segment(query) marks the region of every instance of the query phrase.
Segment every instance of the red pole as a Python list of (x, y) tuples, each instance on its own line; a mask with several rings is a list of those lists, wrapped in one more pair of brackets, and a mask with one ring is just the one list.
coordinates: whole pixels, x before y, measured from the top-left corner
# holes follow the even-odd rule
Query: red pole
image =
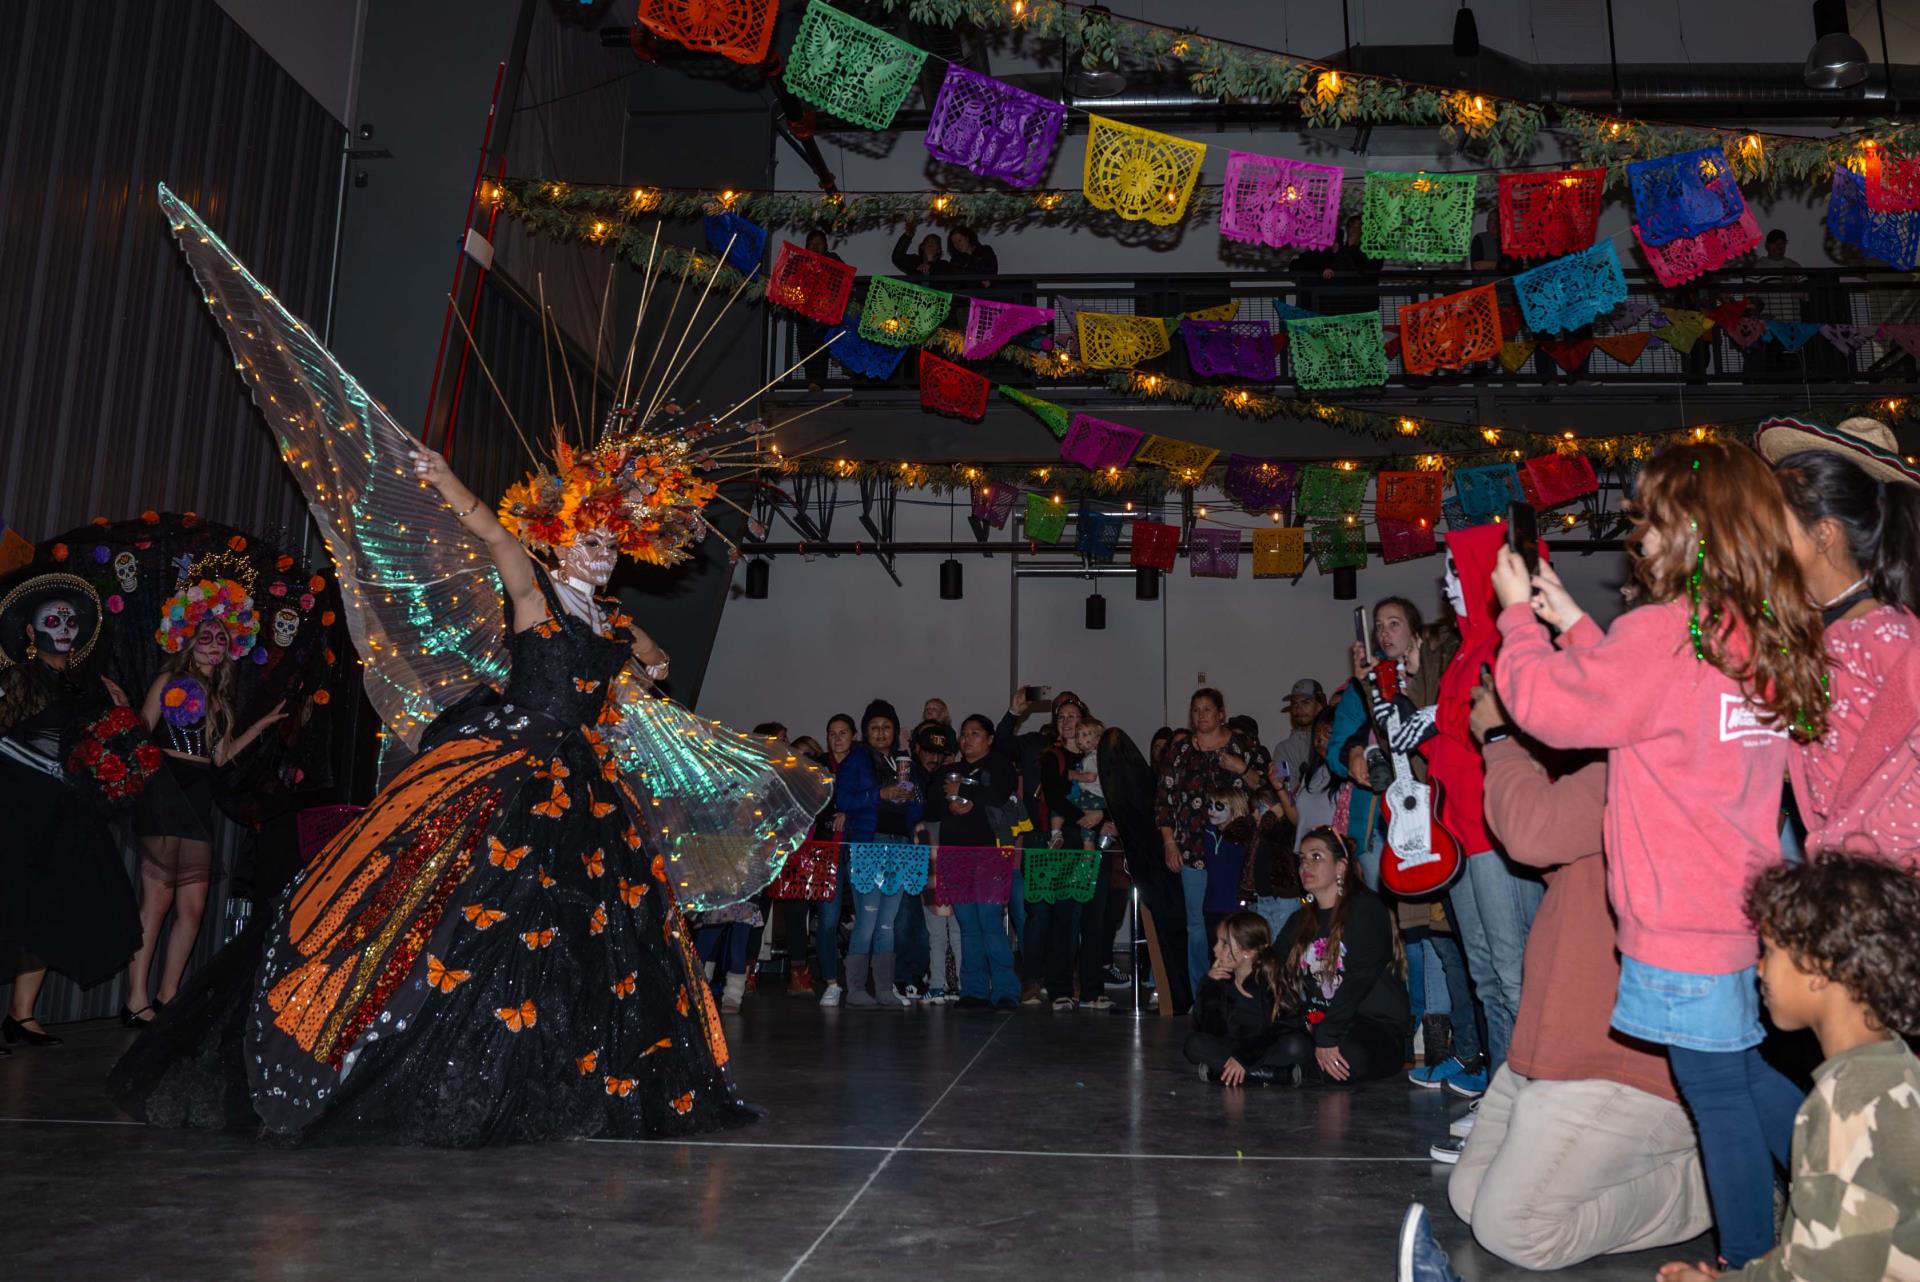
[[(466, 259), (465, 230), (473, 227), (474, 215), (485, 174), (485, 167), (507, 63), (497, 65), (496, 79), (489, 107), (480, 151), (463, 226), (462, 241), (456, 255), (456, 262), (430, 387), (427, 414), (421, 430), (423, 441), (428, 436), (453, 321), (455, 303), (463, 278)], [(451, 454), (452, 415), (450, 411), (443, 435), (442, 454)], [(468, 353), (463, 346), (459, 367), (463, 377)]]

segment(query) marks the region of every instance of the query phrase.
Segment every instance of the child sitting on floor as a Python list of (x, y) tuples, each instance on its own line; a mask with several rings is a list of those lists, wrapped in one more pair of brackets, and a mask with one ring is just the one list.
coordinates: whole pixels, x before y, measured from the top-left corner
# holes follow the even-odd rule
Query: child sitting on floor
[(1193, 1009), (1194, 1031), (1187, 1039), (1183, 1052), (1205, 1080), (1228, 1086), (1273, 1083), (1281, 1079), (1275, 1070), (1260, 1061), (1289, 1025), (1280, 1010), (1275, 988), (1280, 963), (1264, 920), (1258, 913), (1238, 912), (1225, 917), (1215, 929), (1212, 967), (1201, 983)]
[(1676, 1261), (1660, 1269), (1660, 1282), (1687, 1282), (1724, 1276), (1775, 1282), (1856, 1282), (1865, 1278), (1920, 1277), (1920, 1065), (1901, 1037), (1920, 1032), (1920, 957), (1910, 938), (1920, 915), (1920, 878), (1896, 865), (1874, 857), (1830, 853), (1805, 864), (1770, 867), (1752, 880), (1744, 905), (1764, 944), (1759, 983), (1773, 1022), (1780, 1030), (1813, 1029), (1825, 1058), (1794, 1124), (1788, 1218), (1779, 1247), (1734, 1273)]

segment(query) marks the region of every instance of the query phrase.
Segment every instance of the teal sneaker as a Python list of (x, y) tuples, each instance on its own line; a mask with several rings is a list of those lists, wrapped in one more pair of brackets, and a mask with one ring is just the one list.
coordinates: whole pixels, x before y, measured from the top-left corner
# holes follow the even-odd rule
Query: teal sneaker
[(1447, 1092), (1457, 1097), (1467, 1099), (1477, 1099), (1485, 1093), (1489, 1083), (1489, 1075), (1485, 1067), (1482, 1065), (1472, 1071), (1464, 1071), (1447, 1078), (1443, 1084)]
[(1430, 1089), (1439, 1089), (1450, 1079), (1467, 1071), (1467, 1065), (1455, 1055), (1437, 1064), (1414, 1068), (1408, 1072), (1408, 1080), (1419, 1086)]

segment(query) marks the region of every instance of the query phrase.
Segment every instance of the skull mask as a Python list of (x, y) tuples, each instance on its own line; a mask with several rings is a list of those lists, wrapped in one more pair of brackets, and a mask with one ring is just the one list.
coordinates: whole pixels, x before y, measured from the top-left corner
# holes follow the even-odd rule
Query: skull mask
[(70, 654), (77, 642), (79, 630), (79, 616), (75, 607), (68, 599), (54, 598), (47, 601), (33, 616), (31, 627), (37, 648), (45, 652), (62, 655)]
[(300, 617), (292, 608), (282, 608), (274, 614), (272, 621), (274, 644), (284, 649), (292, 644), (300, 626)]
[(137, 560), (131, 551), (123, 551), (114, 558), (113, 570), (124, 593), (132, 594), (136, 589), (138, 580)]

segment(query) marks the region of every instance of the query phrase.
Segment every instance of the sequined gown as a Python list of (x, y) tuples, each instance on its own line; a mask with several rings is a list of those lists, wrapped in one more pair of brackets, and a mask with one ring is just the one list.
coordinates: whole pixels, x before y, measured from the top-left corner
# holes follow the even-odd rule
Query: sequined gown
[(578, 1137), (668, 1137), (748, 1122), (759, 1115), (736, 1096), (717, 1013), (648, 830), (645, 804), (617, 773), (595, 728), (607, 705), (607, 685), (632, 648), (620, 615), (601, 633), (564, 612), (541, 575), (551, 617), (510, 638), (511, 678), (498, 700), (456, 705), (428, 737), (428, 745), (290, 887), (263, 929), (230, 945), (133, 1046), (109, 1083), (125, 1109), (156, 1125), (259, 1125), (271, 1136), (301, 1141), (364, 1140), (465, 1146)]

